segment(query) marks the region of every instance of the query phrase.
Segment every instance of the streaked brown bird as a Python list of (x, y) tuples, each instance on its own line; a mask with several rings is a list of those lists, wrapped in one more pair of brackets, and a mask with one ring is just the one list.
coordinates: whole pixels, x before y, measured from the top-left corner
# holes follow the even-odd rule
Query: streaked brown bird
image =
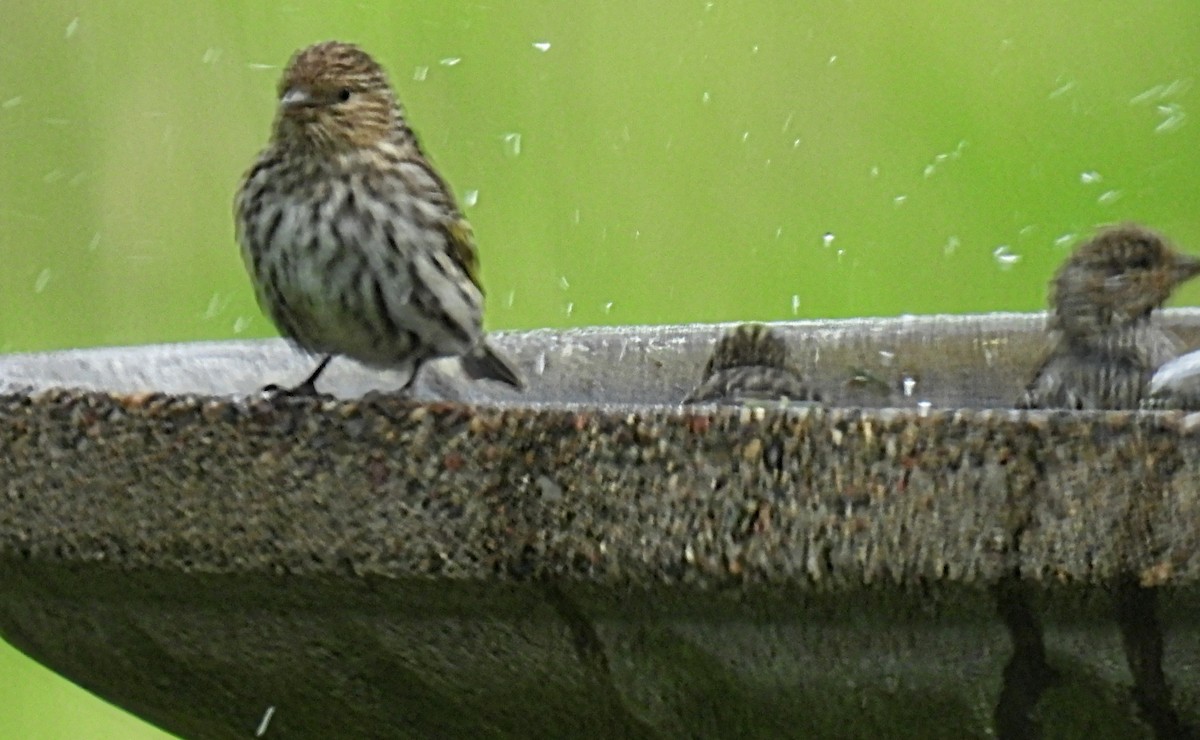
[(270, 142), (244, 177), (234, 202), (237, 238), (260, 305), (283, 336), (304, 351), (324, 356), (309, 377), (291, 392), (315, 393), (315, 382), (334, 356), (344, 355), (371, 367), (412, 370), (402, 390), (409, 389), (424, 361), (457, 355), (469, 377), (493, 379), (521, 389), (521, 374), (486, 342), (482, 324), (484, 296), (478, 276), (478, 259), (470, 225), (462, 215), (448, 186), (425, 157), (381, 66), (356, 45), (330, 41), (299, 50), (288, 63), (278, 87), (278, 107)]
[[(1062, 408), (1080, 410), (1137, 410), (1150, 395), (1150, 382), (1157, 369), (1180, 354), (1179, 338), (1153, 322), (1153, 314), (1180, 284), (1200, 273), (1200, 259), (1177, 252), (1162, 235), (1133, 223), (1105, 229), (1076, 249), (1050, 283), (1051, 328), (1055, 333), (1055, 344), (1017, 404), (1023, 408)], [(1170, 692), (1163, 666), (1163, 646), (1157, 616), (1157, 590), (1141, 586), (1137, 572), (1124, 572), (1109, 584), (1116, 618), (1133, 683), (1132, 696), (1140, 714), (1159, 738), (1191, 736), (1171, 705)], [(1032, 606), (1032, 597), (1018, 572), (1000, 582), (1001, 614), (1013, 637), (1014, 652), (1004, 675), (1026, 678), (1026, 685), (1000, 701), (996, 710), (997, 724), (1007, 717), (1011, 736), (1033, 736), (1034, 716), (1020, 716), (1017, 707), (1032, 711), (1056, 672), (1047, 664), (1040, 626)], [(1130, 510), (1118, 535), (1134, 543), (1146, 539), (1151, 529), (1137, 505)], [(1161, 483), (1147, 480), (1130, 498), (1153, 497)]]
[(1152, 321), (1152, 312), (1163, 305), (1177, 286), (1200, 273), (1200, 259), (1177, 252), (1162, 235), (1136, 224), (1125, 224), (1105, 229), (1076, 249), (1050, 283), (1051, 330), (1055, 333), (1055, 345), (1034, 376), (1017, 406), (1023, 408), (1109, 409), (1137, 409), (1153, 373), (1162, 364), (1180, 354), (1179, 339)]
[(683, 404), (714, 402), (726, 404), (736, 404), (784, 401), (819, 401), (821, 397), (810, 389), (802, 376), (790, 365), (788, 349), (782, 339), (766, 325), (752, 323), (738, 325), (726, 333), (717, 343), (703, 371), (701, 383), (684, 398)]

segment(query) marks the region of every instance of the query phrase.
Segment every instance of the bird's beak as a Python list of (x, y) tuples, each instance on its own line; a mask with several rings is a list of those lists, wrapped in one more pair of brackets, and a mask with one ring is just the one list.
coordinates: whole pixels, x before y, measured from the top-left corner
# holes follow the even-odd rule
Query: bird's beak
[(290, 88), (284, 92), (280, 99), (280, 105), (283, 110), (292, 110), (306, 107), (314, 103), (314, 98), (308, 91), (298, 88)]
[(1176, 282), (1180, 283), (1185, 281), (1200, 274), (1200, 258), (1192, 255), (1177, 254), (1173, 262), (1173, 271)]

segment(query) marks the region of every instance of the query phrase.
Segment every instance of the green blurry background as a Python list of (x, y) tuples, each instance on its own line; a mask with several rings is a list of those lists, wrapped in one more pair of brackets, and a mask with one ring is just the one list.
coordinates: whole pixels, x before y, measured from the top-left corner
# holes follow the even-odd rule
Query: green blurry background
[[(1164, 230), (1185, 247), (1200, 252), (1200, 218), (1192, 202), (1200, 179), (1200, 130), (1190, 116), (1200, 62), (1200, 15), (1193, 0), (1135, 3), (915, 0), (905, 3), (829, 2), (518, 2), (468, 3), (314, 2), (0, 1), (0, 351), (273, 335), (256, 307), (233, 242), (229, 203), (239, 176), (268, 135), (278, 70), (295, 48), (328, 37), (360, 42), (388, 67), (430, 154), (461, 195), (481, 245), (492, 329), (589, 325), (1038, 309), (1048, 277), (1078, 236), (1100, 223), (1136, 218)], [(136, 738), (162, 735), (0, 645), (0, 738)], [(1192, 288), (1176, 302), (1195, 303), (1200, 293)]]

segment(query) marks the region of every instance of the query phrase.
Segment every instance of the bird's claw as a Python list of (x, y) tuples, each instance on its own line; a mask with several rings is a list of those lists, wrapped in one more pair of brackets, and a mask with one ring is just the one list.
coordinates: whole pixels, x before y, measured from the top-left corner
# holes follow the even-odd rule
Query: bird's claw
[(261, 389), (260, 393), (271, 400), (287, 397), (316, 397), (320, 395), (317, 390), (314, 383), (309, 382), (305, 382), (291, 388), (287, 388), (274, 383), (266, 385)]

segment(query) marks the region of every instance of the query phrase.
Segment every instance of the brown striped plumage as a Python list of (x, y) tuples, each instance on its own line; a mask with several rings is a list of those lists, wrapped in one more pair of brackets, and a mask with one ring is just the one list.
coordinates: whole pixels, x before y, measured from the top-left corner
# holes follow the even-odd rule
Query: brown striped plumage
[[(1179, 284), (1200, 273), (1200, 259), (1176, 252), (1161, 235), (1138, 225), (1127, 224), (1104, 230), (1077, 248), (1057, 273), (1050, 287), (1051, 323), (1056, 343), (1017, 404), (1023, 408), (1044, 408), (1133, 410), (1151, 398), (1150, 383), (1154, 371), (1180, 353), (1179, 339), (1153, 322), (1153, 314)], [(1171, 707), (1170, 690), (1164, 678), (1161, 630), (1157, 620), (1156, 589), (1142, 587), (1139, 573), (1127, 570), (1108, 583), (1130, 673), (1135, 681), (1132, 696), (1141, 716), (1152, 724), (1158, 736), (1183, 737), (1186, 733)], [(999, 583), (1001, 614), (1012, 636), (1014, 650), (1004, 675), (1022, 676), (1019, 692), (1004, 692), (996, 708), (997, 724), (1007, 719), (1025, 735), (1037, 734), (1036, 716), (1043, 692), (1058, 673), (1048, 662), (1039, 621), (1019, 566)], [(1128, 492), (1129, 510), (1116, 528), (1097, 534), (1141, 543), (1153, 540), (1148, 512), (1163, 493), (1163, 482), (1148, 480)], [(1034, 498), (1054, 498), (1043, 491), (1036, 491)], [(1022, 546), (1018, 535), (1011, 544), (1016, 551)], [(1052, 485), (1057, 478), (1049, 478), (1042, 485)]]
[(740, 324), (724, 335), (718, 342), (704, 369), (701, 383), (681, 402), (685, 404), (712, 402), (730, 404), (742, 404), (747, 402), (808, 401), (820, 401), (819, 396), (811, 390), (798, 372), (790, 365), (787, 347), (781, 338), (765, 324)]
[(410, 385), (423, 361), (457, 355), (471, 378), (491, 378), (519, 388), (523, 385), (518, 372), (486, 343), (482, 328), (483, 296), (472, 232), (446, 184), (425, 158), (381, 67), (358, 46), (326, 41), (295, 53), (278, 84), (279, 106), (270, 143), (245, 176), (234, 201), (238, 239), (260, 305), (283, 335), (303, 350), (327, 356), (298, 390), (309, 391), (332, 355), (344, 355), (375, 368), (411, 368)]
[(1200, 259), (1176, 252), (1161, 235), (1138, 225), (1126, 224), (1104, 230), (1077, 248), (1057, 273), (1050, 286), (1051, 326), (1057, 341), (1017, 404), (1021, 408), (1137, 409), (1154, 370), (1180, 352), (1177, 338), (1152, 322), (1152, 312), (1164, 303), (1177, 285), (1200, 273)]

